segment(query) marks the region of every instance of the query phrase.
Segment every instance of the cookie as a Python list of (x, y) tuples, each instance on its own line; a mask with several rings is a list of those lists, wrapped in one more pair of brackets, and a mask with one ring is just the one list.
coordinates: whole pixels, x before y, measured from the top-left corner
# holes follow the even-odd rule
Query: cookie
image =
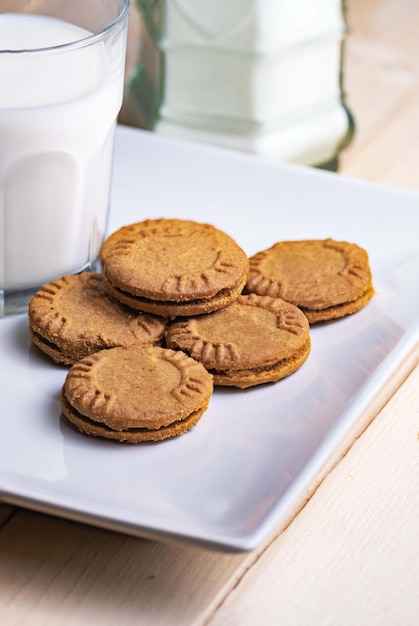
[(355, 244), (342, 241), (335, 241), (331, 238), (323, 240), (307, 240), (278, 242), (270, 248), (253, 255), (249, 261), (249, 271), (245, 292), (281, 298), (297, 306), (304, 312), (311, 323), (339, 318), (359, 311), (374, 295), (371, 272), (367, 251)]
[(208, 407), (213, 388), (212, 377), (203, 366), (183, 353), (155, 346), (138, 348), (114, 348), (96, 353), (77, 362), (68, 372), (61, 392), (61, 405), (64, 416), (84, 434), (125, 442), (136, 443), (146, 441), (156, 441), (182, 434), (196, 424)]
[(281, 299), (252, 294), (240, 296), (230, 307), (205, 315), (177, 321), (169, 325), (166, 331), (166, 343), (168, 347), (183, 351), (203, 364), (213, 376), (215, 385), (231, 386), (245, 388), (263, 383), (274, 382), (296, 371), (304, 362), (309, 354), (311, 345), (308, 319), (297, 307)]
[(134, 225), (131, 229), (124, 227), (121, 237), (115, 232), (111, 243), (107, 243), (102, 253), (103, 263), (103, 273), (109, 290), (115, 298), (134, 309), (166, 317), (197, 315), (223, 308), (233, 302), (242, 291), (246, 281), (249, 264), (247, 255), (232, 238), (212, 225), (187, 220), (169, 219), (158, 219)]
[(104, 266), (107, 254), (115, 243), (127, 236), (133, 235), (134, 233), (147, 227), (156, 228), (161, 220), (150, 220), (148, 219), (143, 221), (130, 224), (121, 227), (117, 230), (113, 232), (107, 237), (102, 245), (100, 252), (100, 257), (101, 265)]
[(163, 336), (167, 321), (159, 317), (133, 311), (122, 305), (111, 297), (105, 287), (101, 274), (86, 272), (78, 275), (66, 276), (45, 285), (31, 298), (28, 309), (30, 331), (33, 343), (56, 362), (69, 365), (86, 356), (103, 349), (111, 347), (150, 344), (158, 343)]

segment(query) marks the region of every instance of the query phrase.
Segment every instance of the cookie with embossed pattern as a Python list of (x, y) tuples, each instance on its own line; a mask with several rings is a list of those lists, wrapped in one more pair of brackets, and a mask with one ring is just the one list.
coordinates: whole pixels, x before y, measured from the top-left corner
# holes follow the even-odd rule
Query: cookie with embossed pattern
[(367, 252), (356, 244), (343, 241), (336, 241), (330, 238), (323, 240), (280, 241), (271, 247), (252, 256), (249, 261), (250, 266), (246, 287), (246, 292), (282, 298), (299, 307), (306, 315), (310, 323), (335, 319), (357, 312), (368, 303), (374, 294), (371, 271)]
[[(147, 219), (140, 222), (131, 223), (121, 227), (109, 235), (104, 242), (101, 248), (100, 255), (100, 259), (103, 267), (108, 253), (115, 243), (126, 237), (130, 237), (138, 231), (141, 231), (147, 228), (157, 230), (159, 227), (166, 228), (168, 220), (164, 218), (159, 218), (157, 219)], [(171, 223), (185, 226), (189, 223), (194, 223), (187, 220), (171, 219)]]
[(121, 237), (116, 236), (103, 255), (103, 272), (108, 289), (116, 299), (135, 309), (163, 316), (181, 316), (198, 315), (222, 308), (233, 302), (242, 291), (246, 281), (249, 264), (247, 255), (231, 237), (212, 225), (188, 220), (163, 219), (148, 220), (141, 225), (137, 224), (130, 231), (127, 226)]
[(203, 364), (208, 371), (214, 375), (214, 385), (232, 386), (245, 388), (263, 383), (274, 382), (296, 371), (308, 357), (311, 345), (308, 320), (304, 314), (295, 306), (281, 299), (252, 294), (240, 296), (230, 307), (209, 314), (176, 321), (169, 325), (166, 331), (166, 344), (173, 349), (181, 350)]
[(136, 312), (123, 305), (110, 296), (106, 288), (101, 274), (86, 272), (78, 275), (64, 276), (43, 286), (32, 298), (28, 306), (29, 324), (33, 343), (56, 362), (71, 365), (83, 357), (103, 349), (111, 347), (150, 344), (157, 344), (163, 336), (167, 321), (159, 317)]
[(154, 346), (139, 348), (115, 348), (98, 352), (79, 361), (71, 367), (66, 377), (61, 394), (61, 405), (64, 416), (84, 434), (125, 442), (136, 443), (146, 441), (157, 441), (184, 433), (197, 423), (208, 407), (213, 389), (212, 377), (201, 364), (183, 353)]

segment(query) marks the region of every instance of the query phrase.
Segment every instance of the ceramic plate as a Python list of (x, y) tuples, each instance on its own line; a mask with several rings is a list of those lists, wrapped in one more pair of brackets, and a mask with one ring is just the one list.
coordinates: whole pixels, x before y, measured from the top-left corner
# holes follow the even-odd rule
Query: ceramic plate
[(418, 340), (419, 212), (416, 194), (360, 182), (309, 168), (263, 161), (255, 157), (170, 139), (120, 126), (117, 133), (114, 185), (109, 230), (144, 218), (178, 217), (210, 222), (231, 234), (250, 255), (280, 240), (329, 237), (355, 242), (369, 250), (377, 296), (360, 312), (352, 316), (312, 328), (312, 353), (300, 370), (281, 382), (247, 390), (216, 389), (208, 410), (194, 429), (176, 439), (134, 446), (85, 437), (74, 430), (60, 415), (59, 393), (67, 371), (42, 356), (30, 342), (25, 315), (0, 319), (0, 386), (2, 433), (0, 440), (0, 495), (4, 501), (143, 537), (187, 542), (220, 550), (244, 551), (254, 549), (273, 533), (346, 434), (395, 371)]

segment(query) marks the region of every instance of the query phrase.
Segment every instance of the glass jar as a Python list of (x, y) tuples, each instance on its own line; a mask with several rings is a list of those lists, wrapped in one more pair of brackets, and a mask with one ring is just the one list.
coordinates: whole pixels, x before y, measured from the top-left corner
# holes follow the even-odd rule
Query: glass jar
[(343, 87), (343, 49), (347, 31), (344, 2), (340, 0), (209, 0), (137, 0), (142, 22), (140, 56), (136, 69), (127, 86), (125, 109), (128, 113), (128, 123), (164, 134), (238, 149), (266, 157), (336, 170), (339, 152), (350, 142), (355, 124), (346, 105)]

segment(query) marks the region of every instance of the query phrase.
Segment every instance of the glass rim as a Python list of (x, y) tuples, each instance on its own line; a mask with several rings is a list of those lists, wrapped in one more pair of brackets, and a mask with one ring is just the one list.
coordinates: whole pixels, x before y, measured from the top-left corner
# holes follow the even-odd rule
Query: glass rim
[[(77, 40), (61, 44), (50, 46), (32, 48), (18, 49), (2, 49), (0, 46), (0, 55), (5, 54), (11, 54), (15, 55), (32, 53), (42, 53), (55, 51), (76, 49), (91, 45), (101, 40), (109, 34), (118, 29), (128, 17), (130, 5), (130, 0), (123, 0), (123, 5), (122, 9), (116, 18), (109, 24), (99, 31)], [(48, 15), (40, 14), (26, 13), (22, 12), (23, 15), (40, 15), (46, 17), (53, 17)], [(2, 12), (0, 14), (6, 14), (6, 12)], [(9, 14), (14, 12), (10, 11)]]

